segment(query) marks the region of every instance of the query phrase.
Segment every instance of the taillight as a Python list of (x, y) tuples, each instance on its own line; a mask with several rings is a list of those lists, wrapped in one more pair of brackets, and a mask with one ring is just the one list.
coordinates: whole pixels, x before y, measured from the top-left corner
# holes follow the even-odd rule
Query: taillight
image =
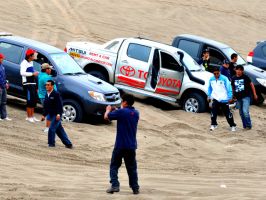
[(64, 51), (67, 52), (67, 48), (65, 46)]
[(254, 52), (252, 51), (248, 53), (248, 56), (253, 57), (254, 56)]

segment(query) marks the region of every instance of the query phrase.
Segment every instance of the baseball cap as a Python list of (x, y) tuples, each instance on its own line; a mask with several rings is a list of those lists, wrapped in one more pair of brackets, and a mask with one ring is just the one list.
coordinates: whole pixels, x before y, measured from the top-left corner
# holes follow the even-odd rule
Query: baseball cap
[(41, 69), (52, 69), (54, 68), (47, 63), (43, 63), (41, 66)]
[(0, 55), (0, 59), (4, 59), (5, 57), (1, 52)]
[(223, 59), (223, 64), (230, 64), (230, 63), (226, 58), (224, 61)]
[(28, 49), (26, 52), (26, 56), (30, 56), (34, 54), (36, 51), (32, 49)]
[(203, 50), (203, 53), (209, 52), (209, 49), (207, 48)]

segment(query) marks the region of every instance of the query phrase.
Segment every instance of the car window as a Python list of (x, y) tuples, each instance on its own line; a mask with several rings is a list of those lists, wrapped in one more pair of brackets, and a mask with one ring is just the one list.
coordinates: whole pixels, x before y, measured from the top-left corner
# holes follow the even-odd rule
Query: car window
[(266, 57), (266, 45), (262, 47), (262, 51), (264, 56)]
[(194, 58), (198, 57), (199, 47), (200, 49), (200, 44), (198, 43), (186, 40), (180, 40), (178, 47), (179, 48), (183, 50), (188, 53), (188, 54)]
[(49, 63), (47, 64), (51, 65), (50, 61), (43, 55), (40, 53), (38, 53), (37, 58), (37, 59), (33, 61), (33, 66), (35, 70), (40, 71), (41, 71), (41, 65), (44, 63)]
[(210, 64), (221, 65), (222, 65), (223, 61), (225, 58), (220, 52), (211, 48), (209, 48), (210, 60)]
[(161, 52), (161, 56), (162, 68), (171, 70), (175, 71), (179, 71), (178, 70), (180, 67), (179, 63), (175, 60), (175, 58), (168, 54), (163, 52)]
[(5, 58), (5, 60), (9, 61), (16, 64), (20, 64), (21, 59), (23, 51), (23, 47), (12, 44), (7, 43), (3, 42), (1, 42), (0, 45), (0, 53), (4, 54)]
[(52, 59), (56, 65), (56, 70), (60, 71), (63, 74), (73, 73), (71, 74), (79, 73), (86, 73), (83, 70), (71, 56), (68, 55), (70, 54), (64, 53), (58, 53), (54, 54), (50, 54), (50, 55)]
[(148, 62), (151, 50), (151, 48), (143, 45), (132, 43), (130, 44), (129, 44), (127, 52), (127, 56), (144, 62)]

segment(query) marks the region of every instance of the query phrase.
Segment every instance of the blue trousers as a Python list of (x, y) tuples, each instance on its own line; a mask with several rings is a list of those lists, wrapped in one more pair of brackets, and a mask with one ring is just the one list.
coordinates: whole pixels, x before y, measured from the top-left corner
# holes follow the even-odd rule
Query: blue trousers
[(249, 111), (250, 101), (250, 97), (245, 97), (241, 99), (238, 99), (237, 101), (239, 108), (239, 114), (240, 114), (243, 126), (243, 128), (252, 128), (252, 125), (250, 116)]
[(124, 159), (124, 161), (127, 171), (129, 179), (129, 185), (133, 190), (135, 189), (139, 189), (138, 180), (137, 166), (136, 157), (136, 150), (134, 149), (114, 149), (112, 155), (110, 167), (110, 182), (112, 185), (112, 187), (119, 187), (120, 185), (119, 181), (118, 180), (118, 171), (122, 163), (122, 159)]
[(64, 145), (70, 145), (72, 144), (70, 140), (69, 140), (67, 135), (63, 127), (62, 128), (61, 120), (56, 121), (56, 116), (50, 116), (51, 124), (49, 128), (48, 135), (48, 142), (49, 146), (55, 146), (55, 136), (57, 135), (61, 140)]
[(0, 88), (0, 115), (1, 119), (3, 119), (7, 117), (6, 105), (7, 101), (7, 92), (5, 88), (3, 89)]

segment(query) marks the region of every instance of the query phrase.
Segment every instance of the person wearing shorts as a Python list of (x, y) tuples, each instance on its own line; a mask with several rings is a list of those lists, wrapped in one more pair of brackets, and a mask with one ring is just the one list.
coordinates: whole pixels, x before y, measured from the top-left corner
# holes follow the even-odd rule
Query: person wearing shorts
[(27, 116), (26, 120), (32, 123), (39, 121), (41, 121), (34, 117), (34, 108), (36, 107), (37, 101), (37, 90), (35, 77), (38, 76), (38, 72), (34, 70), (33, 63), (33, 61), (36, 57), (36, 51), (32, 50), (33, 49), (28, 49), (26, 52), (26, 56), (24, 60), (21, 62), (20, 67), (20, 73), (22, 77), (22, 81), (24, 93), (25, 93), (27, 102), (26, 107)]

